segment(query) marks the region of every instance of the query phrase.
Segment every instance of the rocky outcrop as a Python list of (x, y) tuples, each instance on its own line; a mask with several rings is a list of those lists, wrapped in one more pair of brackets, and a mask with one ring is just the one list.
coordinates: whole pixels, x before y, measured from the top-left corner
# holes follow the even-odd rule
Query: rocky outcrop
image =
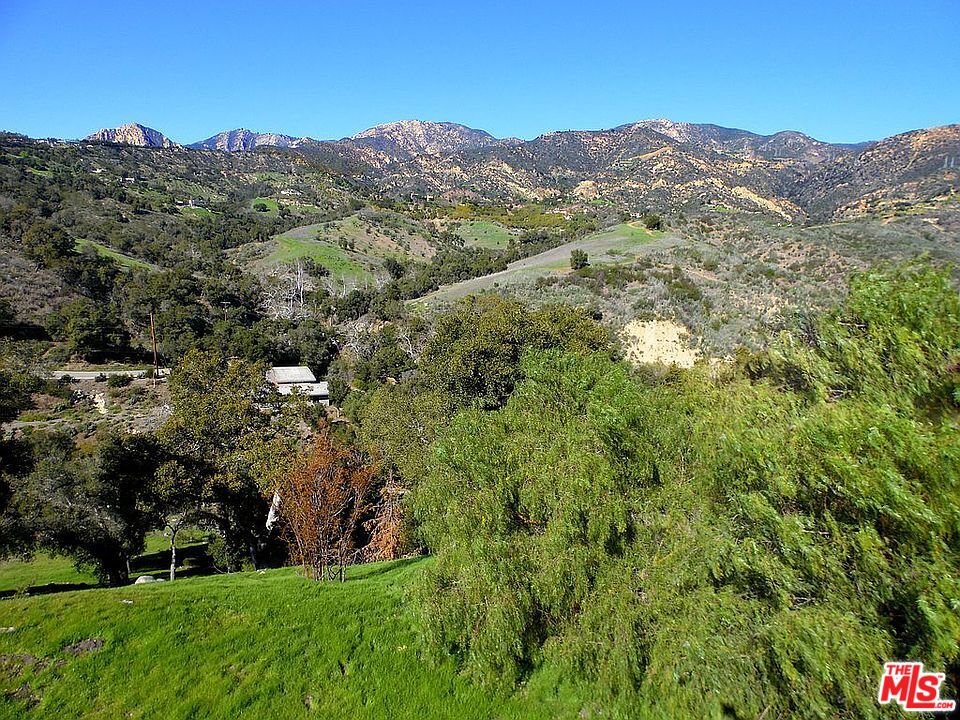
[(101, 129), (83, 139), (87, 141), (114, 143), (145, 147), (168, 148), (178, 146), (157, 130), (135, 123), (130, 123), (115, 128)]
[(498, 141), (487, 132), (448, 122), (431, 122), (415, 120), (408, 120), (377, 125), (340, 142), (371, 150), (385, 155), (392, 159), (407, 159), (422, 155), (434, 155), (455, 153), (493, 145)]
[(307, 142), (314, 142), (307, 138), (297, 138), (292, 136), (274, 133), (260, 133), (241, 128), (234, 130), (221, 132), (204, 140), (189, 145), (189, 148), (215, 150), (230, 152), (250, 151), (258, 147), (296, 148)]

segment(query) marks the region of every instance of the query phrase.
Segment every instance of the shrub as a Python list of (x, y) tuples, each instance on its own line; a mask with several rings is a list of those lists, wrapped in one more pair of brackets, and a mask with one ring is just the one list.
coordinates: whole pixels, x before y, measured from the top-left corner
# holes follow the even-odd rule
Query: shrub
[(359, 558), (357, 536), (372, 510), (377, 472), (376, 468), (366, 463), (360, 455), (335, 439), (326, 431), (322, 431), (309, 451), (302, 455), (284, 475), (277, 490), (281, 500), (280, 510), (283, 532), (292, 558), (302, 566), (306, 575), (316, 580), (332, 578), (334, 565), (338, 570), (339, 579), (343, 582), (345, 566)]
[(641, 717), (878, 717), (874, 685), (886, 659), (915, 658), (944, 671), (958, 666), (960, 572), (960, 431), (955, 422), (954, 369), (960, 350), (960, 302), (946, 275), (918, 266), (855, 277), (846, 306), (817, 322), (812, 340), (801, 331), (783, 336), (772, 350), (719, 372), (703, 367), (639, 381), (607, 358), (550, 353), (526, 357), (522, 380), (503, 408), (494, 412), (463, 411), (434, 444), (428, 475), (412, 492), (423, 538), (436, 557), (419, 599), (428, 640), (456, 656), (468, 672), (493, 683), (517, 681), (547, 661), (571, 680), (589, 680), (618, 714)]
[(580, 270), (588, 266), (588, 256), (585, 251), (578, 249), (571, 250), (570, 263), (571, 270)]
[(650, 213), (643, 216), (642, 221), (648, 230), (662, 230), (662, 220), (660, 215)]

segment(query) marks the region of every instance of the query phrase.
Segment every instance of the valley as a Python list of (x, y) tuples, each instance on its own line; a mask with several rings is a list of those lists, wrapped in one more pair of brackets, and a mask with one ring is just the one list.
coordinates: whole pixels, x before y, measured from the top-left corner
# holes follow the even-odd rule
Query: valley
[(957, 461), (960, 225), (960, 125), (932, 128), (860, 144), (829, 144), (792, 131), (767, 136), (717, 126), (646, 120), (606, 130), (548, 132), (532, 140), (504, 139), (455, 123), (396, 121), (330, 142), (240, 129), (184, 145), (147, 126), (127, 125), (72, 142), (0, 134), (0, 714), (30, 718), (236, 716), (414, 718), (875, 717), (873, 668), (894, 655), (917, 657), (956, 676)]

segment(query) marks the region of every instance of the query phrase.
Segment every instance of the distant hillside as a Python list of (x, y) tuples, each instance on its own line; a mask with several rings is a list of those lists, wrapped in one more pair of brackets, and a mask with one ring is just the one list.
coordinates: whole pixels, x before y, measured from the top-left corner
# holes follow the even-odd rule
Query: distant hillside
[(355, 135), (343, 142), (370, 149), (394, 158), (409, 158), (421, 155), (432, 155), (447, 154), (491, 146), (497, 142), (496, 138), (484, 131), (449, 122), (428, 122), (412, 120), (388, 123), (376, 126)]
[(101, 129), (83, 139), (88, 141), (116, 143), (144, 147), (170, 148), (177, 145), (160, 132), (156, 130), (137, 123), (129, 123), (115, 128)]
[[(384, 124), (333, 142), (239, 129), (223, 132), (193, 144), (191, 148), (236, 152), (270, 148), (301, 153), (332, 170), (352, 176), (382, 193), (397, 197), (416, 195), (452, 201), (515, 201), (606, 202), (633, 212), (650, 210), (677, 211), (727, 207), (775, 215), (793, 222), (855, 216), (893, 203), (928, 201), (960, 191), (960, 126), (954, 125), (909, 132), (877, 142), (834, 145), (791, 130), (767, 135), (709, 124), (690, 124), (655, 118), (604, 130), (550, 132), (529, 141), (499, 140), (487, 132), (452, 123), (409, 120)], [(163, 134), (140, 125), (127, 125), (89, 135), (90, 140), (154, 147), (174, 146)]]
[(190, 144), (188, 147), (195, 149), (217, 150), (231, 152), (249, 151), (259, 147), (278, 147), (283, 148), (296, 147), (306, 142), (313, 142), (306, 138), (297, 138), (286, 135), (274, 133), (260, 133), (241, 128), (234, 130), (221, 132), (204, 140)]

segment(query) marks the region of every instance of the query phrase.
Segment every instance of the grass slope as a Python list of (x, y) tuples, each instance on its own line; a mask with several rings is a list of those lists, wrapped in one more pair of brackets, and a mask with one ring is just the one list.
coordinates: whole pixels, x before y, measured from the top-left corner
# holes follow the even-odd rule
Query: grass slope
[(682, 241), (676, 236), (647, 230), (637, 223), (617, 225), (527, 258), (512, 262), (506, 270), (443, 287), (413, 303), (427, 307), (447, 304), (467, 295), (503, 286), (531, 283), (538, 278), (569, 271), (570, 251), (577, 249), (587, 252), (591, 265), (632, 263), (638, 255), (677, 244)]
[(334, 244), (318, 238), (319, 225), (314, 224), (296, 227), (263, 243), (251, 243), (238, 249), (235, 259), (243, 265), (251, 263), (262, 269), (271, 269), (277, 265), (291, 262), (299, 258), (312, 258), (328, 269), (332, 275), (360, 283), (370, 281), (373, 276), (370, 268), (375, 264), (373, 260), (341, 248)]
[[(431, 662), (420, 653), (415, 621), (403, 603), (405, 592), (428, 561), (404, 561), (352, 567), (346, 584), (309, 582), (292, 569), (193, 578), (160, 584), (68, 592), (0, 601), (0, 626), (16, 628), (0, 634), (0, 717), (45, 718), (303, 718), (517, 718), (574, 716), (581, 706), (570, 696), (537, 692), (537, 682), (513, 697), (500, 696), (466, 682), (449, 661)], [(70, 651), (78, 642), (103, 639), (101, 648), (83, 652)]]
[(156, 265), (127, 255), (107, 246), (85, 239), (76, 240), (75, 247), (78, 251), (86, 247), (91, 247), (98, 254), (105, 257), (111, 258), (123, 267), (146, 269), (155, 271), (160, 269)]
[(487, 221), (468, 221), (462, 223), (456, 232), (464, 241), (465, 245), (493, 249), (505, 249), (508, 245), (509, 241), (512, 236), (510, 232), (500, 224)]

